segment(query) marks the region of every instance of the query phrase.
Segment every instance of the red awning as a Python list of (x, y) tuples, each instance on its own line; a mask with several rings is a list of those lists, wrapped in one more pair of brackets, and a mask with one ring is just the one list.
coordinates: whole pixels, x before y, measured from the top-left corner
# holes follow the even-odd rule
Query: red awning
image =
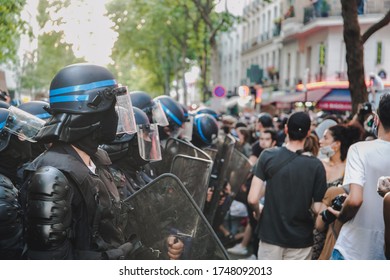
[(330, 89), (318, 89), (314, 90), (311, 90), (307, 92), (306, 97), (304, 92), (294, 93), (282, 96), (278, 96), (268, 102), (269, 103), (276, 103), (277, 108), (287, 108), (291, 106), (291, 103), (300, 102), (317, 102), (320, 100), (332, 90)]

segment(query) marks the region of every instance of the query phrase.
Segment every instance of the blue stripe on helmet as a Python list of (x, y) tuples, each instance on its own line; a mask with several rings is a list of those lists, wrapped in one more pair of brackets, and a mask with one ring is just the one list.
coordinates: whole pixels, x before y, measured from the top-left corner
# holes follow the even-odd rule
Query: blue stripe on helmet
[(198, 132), (203, 141), (207, 144), (210, 144), (210, 140), (209, 142), (208, 139), (205, 137), (201, 128), (201, 124), (200, 119), (199, 117), (196, 122), (197, 122), (197, 126)]
[(46, 119), (51, 117), (51, 114), (47, 113), (44, 113), (35, 115), (37, 117), (41, 119)]
[(62, 96), (54, 97), (50, 98), (50, 103), (55, 103), (68, 102), (72, 102), (87, 101), (89, 97), (89, 95), (65, 95), (67, 96)]
[(66, 87), (50, 90), (50, 97), (53, 96), (68, 93), (76, 92), (84, 90), (89, 90), (98, 88), (103, 87), (116, 85), (117, 84), (116, 80), (102, 80), (104, 81), (100, 81), (87, 84), (83, 84), (79, 85)]
[(6, 121), (5, 121), (1, 123), (0, 124), (0, 129), (1, 131), (4, 127), (6, 123)]
[(175, 124), (179, 124), (177, 125), (182, 126), (182, 122), (171, 112), (168, 108), (161, 103), (161, 105), (165, 113), (177, 123)]

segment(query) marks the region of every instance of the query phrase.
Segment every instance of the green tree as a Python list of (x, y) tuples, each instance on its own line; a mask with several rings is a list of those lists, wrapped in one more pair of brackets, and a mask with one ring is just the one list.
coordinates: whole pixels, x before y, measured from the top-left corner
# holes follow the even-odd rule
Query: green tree
[[(204, 28), (204, 30), (198, 30), (195, 32), (204, 32), (203, 47), (200, 58), (201, 62), (200, 69), (201, 67), (202, 84), (203, 96), (204, 102), (209, 96), (210, 91), (208, 86), (209, 82), (208, 71), (209, 73), (210, 59), (215, 66), (219, 65), (219, 61), (217, 41), (216, 40), (219, 33), (228, 31), (238, 19), (228, 12), (226, 5), (225, 7), (225, 11), (220, 13), (215, 12), (215, 7), (221, 1), (209, 0), (191, 0), (195, 5), (201, 17)], [(217, 73), (213, 73), (212, 78), (215, 81)], [(220, 72), (218, 68), (216, 72)]]
[[(179, 60), (180, 54), (177, 48), (176, 41), (170, 32), (181, 29), (172, 16), (172, 11), (175, 7), (171, 5), (173, 1), (166, 0), (162, 1), (146, 1), (134, 0), (130, 1), (120, 0), (114, 0), (107, 7), (110, 19), (115, 23), (114, 29), (118, 34), (118, 39), (115, 44), (112, 54), (112, 58), (115, 62), (114, 69), (121, 81), (127, 85), (133, 90), (145, 90), (153, 95), (168, 94), (170, 90), (171, 83), (175, 68), (180, 65)], [(138, 79), (137, 71), (141, 72), (145, 76), (141, 79)]]
[(21, 19), (21, 12), (26, 2), (25, 0), (2, 0), (0, 6), (0, 63), (12, 62), (16, 62), (16, 56), (19, 43), (20, 34), (28, 32), (28, 26), (26, 22)]
[(78, 58), (73, 54), (72, 45), (65, 41), (64, 31), (60, 30), (64, 19), (51, 16), (57, 13), (60, 9), (64, 9), (69, 5), (70, 1), (55, 1), (39, 0), (37, 19), (40, 30), (36, 38), (38, 45), (37, 49), (30, 53), (25, 55), (23, 63), (20, 70), (20, 88), (34, 95), (36, 93), (47, 92), (51, 81), (55, 74), (63, 67), (70, 64), (84, 61), (84, 58)]
[[(141, 0), (113, 0), (107, 7), (110, 19), (115, 23), (114, 29), (119, 35), (112, 54), (112, 58), (115, 62), (114, 69), (123, 82), (133, 89), (141, 89), (151, 93), (169, 94), (173, 80), (182, 81), (182, 88), (186, 97), (186, 85), (184, 73), (190, 69), (194, 61), (202, 68), (203, 87), (207, 89), (208, 79), (207, 71), (209, 71), (210, 42), (216, 47), (215, 39), (218, 32), (222, 31), (228, 21), (224, 13), (218, 14), (214, 11), (215, 3), (208, 8), (203, 16), (201, 12), (203, 3), (190, 0)], [(132, 77), (140, 68), (147, 77), (141, 80)], [(205, 18), (209, 21), (206, 25)], [(178, 90), (178, 83), (175, 88)]]

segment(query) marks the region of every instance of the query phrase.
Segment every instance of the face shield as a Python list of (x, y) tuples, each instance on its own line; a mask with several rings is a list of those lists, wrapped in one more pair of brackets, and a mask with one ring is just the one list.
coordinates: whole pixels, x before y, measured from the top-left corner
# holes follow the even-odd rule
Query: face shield
[(163, 109), (159, 100), (155, 100), (154, 103), (155, 103), (153, 107), (152, 108), (152, 117), (153, 123), (157, 124), (160, 126), (168, 126), (169, 124), (168, 120)]
[(159, 137), (158, 128), (157, 124), (150, 124), (146, 125), (137, 125), (137, 136), (138, 140), (139, 152), (141, 158), (147, 161), (158, 161), (162, 159), (161, 154), (160, 142)]
[(127, 91), (127, 87), (123, 87), (122, 86), (123, 90), (116, 93), (116, 111), (118, 115), (118, 122), (116, 135), (127, 134), (132, 134), (136, 133), (136, 126), (134, 114), (132, 105), (130, 97)]
[(181, 136), (182, 138), (187, 140), (190, 141), (192, 140), (193, 126), (194, 120), (194, 116), (190, 115), (189, 114), (188, 119), (183, 125), (182, 131), (181, 132)]
[(37, 142), (33, 139), (39, 131), (44, 125), (45, 121), (38, 118), (33, 115), (28, 113), (13, 106), (8, 107), (9, 115), (5, 123), (3, 128), (10, 133), (18, 136), (21, 141), (25, 141), (26, 140), (30, 142)]

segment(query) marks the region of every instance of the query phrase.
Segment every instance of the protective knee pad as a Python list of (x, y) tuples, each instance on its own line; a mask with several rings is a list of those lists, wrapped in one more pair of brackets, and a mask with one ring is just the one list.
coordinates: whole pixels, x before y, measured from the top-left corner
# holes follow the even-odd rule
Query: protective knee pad
[(62, 245), (71, 234), (71, 220), (72, 216), (71, 207), (71, 203), (73, 195), (73, 190), (69, 184), (68, 180), (64, 174), (59, 170), (53, 167), (44, 166), (38, 169), (32, 177), (28, 185), (27, 204), (27, 226), (26, 237), (29, 248), (39, 250), (45, 250), (57, 248)]

